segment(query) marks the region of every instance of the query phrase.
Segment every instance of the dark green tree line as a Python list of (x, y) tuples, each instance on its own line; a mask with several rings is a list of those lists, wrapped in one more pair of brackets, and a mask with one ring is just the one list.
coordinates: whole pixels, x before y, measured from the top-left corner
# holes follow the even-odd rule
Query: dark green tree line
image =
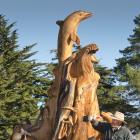
[(97, 91), (99, 102), (100, 107), (101, 111), (109, 111), (113, 113), (114, 112), (117, 110), (118, 110), (125, 113), (126, 110), (133, 110), (134, 108), (130, 105), (129, 105), (125, 99), (121, 97), (119, 93), (122, 91), (123, 91), (123, 87), (118, 85), (116, 85), (115, 74), (114, 76), (113, 69), (109, 69), (106, 67), (100, 66), (102, 65), (97, 65), (96, 67), (96, 71), (100, 74), (101, 78), (99, 82), (99, 87), (98, 85)]
[[(139, 97), (140, 93), (140, 56), (140, 15), (139, 15), (134, 19), (135, 27), (133, 33), (128, 39), (130, 46), (126, 47), (124, 50), (120, 50), (122, 57), (116, 60), (117, 64), (114, 70), (117, 76), (117, 79), (120, 83), (124, 89), (123, 93), (122, 91), (122, 96), (127, 99), (128, 102), (134, 105), (135, 109), (136, 107), (138, 111), (140, 107)], [(140, 118), (140, 114), (137, 112), (128, 112), (128, 115), (131, 116), (129, 120), (133, 120), (132, 123), (136, 120), (139, 120)], [(131, 119), (131, 118), (135, 118), (135, 120)]]
[(47, 96), (47, 92), (48, 88), (51, 83), (51, 82), (47, 77), (48, 73), (45, 67), (46, 64), (41, 63), (37, 63), (35, 60), (31, 60), (31, 57), (37, 53), (35, 52), (31, 52), (31, 50), (34, 46), (35, 44), (27, 46), (22, 49), (19, 49), (20, 46), (18, 45), (17, 38), (18, 38), (16, 30), (13, 29), (15, 23), (9, 24), (7, 20), (6, 20), (4, 16), (0, 15), (0, 139), (3, 140), (7, 140), (11, 131), (11, 129), (15, 124), (24, 120), (30, 120), (34, 119), (34, 118), (38, 112), (38, 108), (37, 104), (44, 101), (44, 100)]

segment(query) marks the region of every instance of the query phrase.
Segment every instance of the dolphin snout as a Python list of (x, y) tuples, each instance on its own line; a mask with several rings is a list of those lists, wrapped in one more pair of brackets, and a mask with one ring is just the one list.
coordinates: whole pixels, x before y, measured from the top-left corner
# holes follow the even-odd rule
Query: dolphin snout
[(87, 15), (85, 16), (89, 16), (88, 17), (93, 15), (93, 13), (89, 12), (84, 13)]
[(83, 18), (81, 19), (86, 19), (92, 16), (93, 14), (94, 13), (84, 11), (83, 14)]

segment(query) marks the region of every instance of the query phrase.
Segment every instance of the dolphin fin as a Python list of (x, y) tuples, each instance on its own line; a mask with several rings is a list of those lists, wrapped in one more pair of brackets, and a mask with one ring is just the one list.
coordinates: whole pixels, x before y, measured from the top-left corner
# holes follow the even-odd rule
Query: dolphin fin
[(72, 33), (70, 36), (71, 40), (75, 42), (76, 42), (77, 45), (80, 45), (80, 39), (76, 33)]
[(76, 43), (79, 47), (80, 45), (80, 39), (78, 35), (76, 37)]
[(62, 26), (64, 22), (65, 21), (60, 20), (56, 21), (56, 23), (57, 25)]

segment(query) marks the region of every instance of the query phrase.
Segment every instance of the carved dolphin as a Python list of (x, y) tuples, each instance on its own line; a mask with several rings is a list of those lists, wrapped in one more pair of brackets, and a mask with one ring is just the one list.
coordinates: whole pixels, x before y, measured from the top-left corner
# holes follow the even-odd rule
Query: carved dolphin
[(60, 63), (62, 62), (72, 55), (72, 48), (75, 41), (77, 45), (80, 45), (80, 40), (77, 34), (77, 29), (80, 22), (86, 19), (91, 16), (92, 16), (92, 13), (85, 11), (80, 11), (82, 10), (74, 12), (64, 19), (64, 21), (57, 21), (56, 24), (57, 24), (61, 27), (60, 28), (58, 36), (58, 58)]

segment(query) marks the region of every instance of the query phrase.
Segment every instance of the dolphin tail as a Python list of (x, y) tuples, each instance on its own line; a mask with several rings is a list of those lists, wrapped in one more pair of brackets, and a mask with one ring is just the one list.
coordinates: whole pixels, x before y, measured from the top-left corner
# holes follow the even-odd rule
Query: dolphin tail
[(57, 25), (62, 26), (64, 22), (65, 21), (60, 20), (56, 21), (56, 23)]

